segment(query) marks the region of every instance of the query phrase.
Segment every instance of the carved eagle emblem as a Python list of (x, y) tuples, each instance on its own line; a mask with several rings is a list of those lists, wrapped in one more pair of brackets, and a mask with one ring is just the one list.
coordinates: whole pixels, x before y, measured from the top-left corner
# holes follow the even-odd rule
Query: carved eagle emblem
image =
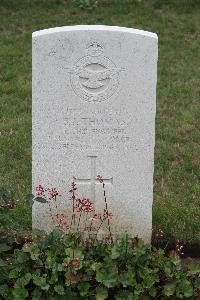
[(82, 82), (82, 85), (86, 87), (86, 88), (95, 89), (99, 88), (104, 86), (106, 82), (104, 81), (107, 79), (112, 79), (116, 74), (120, 72), (120, 69), (116, 68), (96, 71), (89, 70), (85, 68), (81, 68), (75, 73), (81, 78), (86, 80)]

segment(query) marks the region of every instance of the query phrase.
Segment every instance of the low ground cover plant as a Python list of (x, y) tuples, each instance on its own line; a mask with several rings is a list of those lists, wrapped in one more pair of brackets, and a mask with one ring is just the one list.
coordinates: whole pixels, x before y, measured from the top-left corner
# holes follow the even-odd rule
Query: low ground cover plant
[[(31, 33), (40, 29), (81, 24), (102, 24), (142, 29), (157, 33), (159, 38), (158, 82), (157, 89), (156, 145), (155, 150), (155, 164), (153, 218), (153, 225), (163, 225), (168, 238), (179, 239), (190, 249), (195, 247), (198, 256), (200, 243), (199, 235), (200, 229), (200, 224), (199, 220), (200, 212), (199, 200), (200, 196), (199, 183), (199, 111), (199, 71), (197, 67), (199, 60), (199, 48), (200, 4), (199, 0), (183, 0), (179, 1), (171, 0), (144, 0), (139, 2), (132, 0), (99, 0), (97, 8), (91, 10), (80, 8), (70, 1), (66, 0), (0, 0), (1, 22), (0, 38), (2, 59), (0, 60), (1, 78), (0, 125), (0, 186), (8, 182), (12, 184), (17, 197), (21, 201), (12, 214), (16, 221), (19, 220), (22, 230), (31, 229), (31, 212), (26, 205), (23, 197), (31, 188)], [(12, 22), (7, 21), (12, 17)]]
[(200, 285), (200, 265), (192, 264), (183, 268), (178, 252), (171, 256), (167, 257), (162, 249), (152, 249), (137, 238), (131, 238), (126, 235), (118, 237), (114, 243), (95, 240), (94, 244), (89, 241), (83, 241), (78, 233), (68, 234), (59, 229), (55, 229), (49, 236), (39, 231), (33, 231), (33, 240), (25, 243), (21, 249), (15, 249), (14, 255), (9, 254), (9, 249), (4, 249), (7, 253), (6, 265), (4, 265), (4, 278), (0, 277), (0, 294), (3, 299), (13, 299), (17, 300), (30, 299), (96, 299), (100, 300), (107, 299), (126, 299), (130, 300), (137, 299), (199, 299)]
[[(108, 206), (103, 179), (98, 175), (98, 180), (102, 183), (105, 206), (102, 213), (96, 212), (92, 204), (88, 198), (78, 198), (76, 186), (73, 182), (70, 190), (72, 209), (70, 217), (60, 213), (53, 213), (50, 201), (58, 202), (59, 192), (54, 188), (45, 188), (40, 185), (36, 189), (36, 195), (29, 195), (27, 199), (31, 206), (35, 201), (48, 204), (51, 217), (54, 222), (55, 228), (52, 233), (48, 235), (41, 231), (34, 230), (29, 238), (22, 244), (16, 244), (12, 248), (4, 242), (0, 244), (0, 297), (7, 300), (12, 299), (16, 300), (31, 299), (35, 300), (44, 299), (95, 299), (99, 300), (110, 299), (122, 300), (153, 299), (199, 299), (200, 291), (200, 265), (194, 264), (183, 266), (180, 257), (183, 251), (182, 245), (178, 241), (174, 250), (167, 256), (164, 250), (146, 245), (137, 237), (131, 237), (125, 234), (114, 238), (110, 229), (110, 223), (113, 217)], [(107, 235), (100, 239), (98, 237), (98, 231), (103, 226), (107, 227)], [(83, 235), (81, 224), (82, 217), (86, 225), (83, 229), (88, 233)], [(157, 231), (161, 236), (163, 232), (160, 227)]]

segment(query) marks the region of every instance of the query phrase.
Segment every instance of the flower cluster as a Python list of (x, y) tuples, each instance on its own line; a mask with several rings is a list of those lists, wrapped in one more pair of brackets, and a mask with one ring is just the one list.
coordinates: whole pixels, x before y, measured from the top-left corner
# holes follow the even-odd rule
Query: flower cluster
[(99, 175), (95, 178), (101, 183), (103, 183), (103, 177)]
[[(56, 202), (58, 196), (61, 196), (59, 192), (54, 188), (45, 188), (41, 185), (36, 187), (36, 196), (35, 200), (44, 203), (48, 203), (49, 210), (54, 226), (55, 226), (65, 231), (69, 230), (69, 233), (74, 232), (79, 232), (81, 227), (84, 225), (82, 221), (83, 220), (85, 224), (84, 228), (89, 230), (89, 236), (90, 238), (94, 232), (94, 237), (98, 235), (94, 231), (98, 231), (104, 222), (107, 222), (108, 229), (110, 234), (110, 239), (112, 243), (112, 237), (110, 225), (110, 221), (113, 217), (112, 213), (108, 211), (107, 199), (106, 196), (105, 185), (103, 181), (103, 177), (98, 174), (97, 179), (102, 185), (103, 189), (104, 209), (102, 213), (96, 212), (93, 203), (86, 197), (81, 198), (77, 196), (77, 189), (76, 185), (73, 181), (69, 190), (70, 195), (70, 199), (72, 203), (72, 212), (66, 215), (62, 213), (58, 213), (57, 200)], [(65, 262), (65, 266), (71, 265), (75, 265), (76, 258), (69, 262)], [(55, 203), (52, 207), (52, 202), (51, 200), (55, 201)], [(42, 197), (44, 199), (38, 199)], [(82, 215), (86, 213), (86, 216)], [(97, 220), (99, 222), (93, 222)], [(77, 264), (76, 262), (76, 267), (78, 267)], [(56, 213), (53, 212), (56, 210)]]
[(93, 211), (94, 209), (93, 205), (88, 198), (85, 197), (82, 199), (77, 198), (76, 200), (76, 204), (75, 209), (76, 207), (77, 211), (83, 211), (88, 213)]
[(110, 212), (108, 212), (107, 217), (110, 221), (111, 220), (113, 216), (114, 215)]
[(47, 190), (48, 192), (48, 196), (49, 200), (54, 199), (55, 200), (57, 196), (61, 196), (59, 193), (55, 188), (50, 188), (52, 189), (48, 188)]
[(72, 258), (69, 262), (66, 261), (68, 261), (67, 257), (64, 261), (63, 266), (65, 267), (69, 267), (71, 266), (75, 268), (76, 269), (80, 269), (80, 267), (81, 267), (79, 262), (80, 260), (80, 258), (76, 257)]
[(97, 213), (95, 212), (92, 218), (94, 219), (92, 220), (99, 220), (103, 221), (103, 220), (107, 219), (111, 220), (113, 216), (114, 215), (110, 212), (106, 212), (108, 211), (104, 210), (104, 214), (103, 215), (99, 213)]
[(163, 238), (164, 236), (164, 231), (161, 225), (156, 225), (158, 226), (154, 226), (152, 230), (155, 235), (156, 238)]
[(44, 195), (45, 191), (44, 187), (43, 187), (40, 185), (36, 187), (36, 197), (42, 197)]
[(12, 200), (7, 200), (5, 204), (9, 209), (11, 209), (15, 208), (18, 202), (19, 202), (18, 198), (17, 200), (11, 199)]
[(100, 213), (96, 213), (93, 215), (93, 219), (96, 220), (102, 220), (102, 215)]
[(36, 197), (43, 197), (47, 196), (45, 195), (47, 191), (48, 196), (46, 197), (50, 200), (54, 199), (55, 201), (57, 196), (61, 196), (57, 190), (55, 189), (57, 188), (45, 188), (40, 185), (36, 187)]
[(30, 240), (29, 242), (25, 242), (23, 246), (24, 249), (29, 249), (27, 248), (31, 247), (32, 243)]
[(177, 240), (175, 248), (176, 254), (180, 255), (184, 255), (183, 248), (183, 244), (182, 246), (179, 240)]

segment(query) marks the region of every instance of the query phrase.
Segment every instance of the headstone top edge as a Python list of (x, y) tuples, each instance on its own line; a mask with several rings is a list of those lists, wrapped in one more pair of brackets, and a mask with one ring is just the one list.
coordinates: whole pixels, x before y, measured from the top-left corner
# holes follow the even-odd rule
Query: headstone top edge
[(140, 35), (156, 39), (157, 41), (158, 37), (157, 34), (152, 32), (145, 31), (143, 30), (130, 28), (117, 26), (101, 25), (76, 25), (72, 26), (67, 26), (51, 28), (41, 30), (33, 32), (32, 34), (32, 38), (49, 34), (57, 33), (61, 32), (80, 31), (104, 31), (115, 32), (130, 33), (138, 35)]

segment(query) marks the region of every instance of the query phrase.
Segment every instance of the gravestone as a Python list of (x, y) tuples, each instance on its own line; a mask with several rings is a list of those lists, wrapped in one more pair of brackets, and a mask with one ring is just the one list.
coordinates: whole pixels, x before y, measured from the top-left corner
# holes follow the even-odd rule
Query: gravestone
[[(97, 175), (101, 175), (105, 183), (109, 211), (113, 212), (112, 229), (114, 234), (126, 232), (133, 236), (138, 235), (147, 242), (151, 240), (152, 217), (153, 181), (155, 128), (157, 65), (157, 35), (150, 32), (126, 28), (99, 25), (95, 26), (69, 26), (42, 30), (33, 33), (33, 95), (32, 112), (33, 116), (32, 171), (33, 189), (40, 184), (49, 187), (56, 187), (62, 195), (58, 209), (68, 210), (68, 192), (70, 184), (74, 181), (80, 194), (89, 198), (94, 204), (97, 211), (101, 210), (104, 205), (101, 183), (96, 179)], [(34, 203), (33, 208), (33, 227), (43, 229), (49, 232), (53, 226), (46, 204)]]

